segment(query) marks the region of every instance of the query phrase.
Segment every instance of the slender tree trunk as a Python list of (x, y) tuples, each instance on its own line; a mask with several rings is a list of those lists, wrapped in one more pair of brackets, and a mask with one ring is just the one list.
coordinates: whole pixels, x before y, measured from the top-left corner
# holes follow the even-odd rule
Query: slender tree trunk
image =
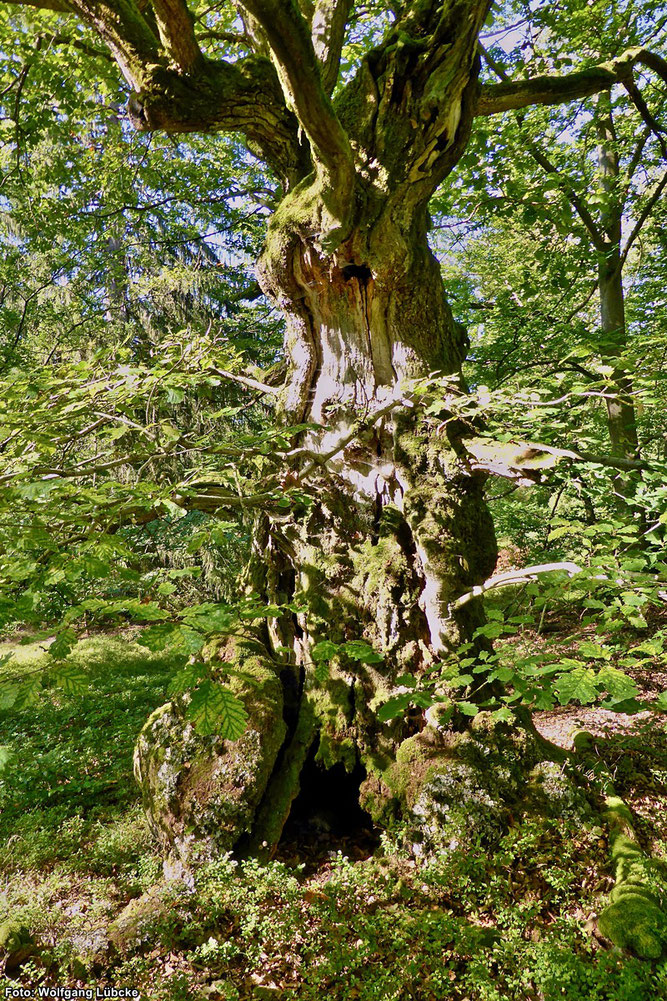
[[(621, 253), (622, 225), (622, 206), (619, 195), (619, 166), (616, 137), (609, 94), (605, 93), (598, 98), (598, 172), (606, 200), (602, 216), (603, 230), (607, 246), (606, 253), (599, 253), (598, 278), (601, 330), (600, 352), (603, 361), (611, 366), (606, 403), (608, 427), (612, 456), (634, 460), (638, 455), (638, 438), (632, 379), (622, 362), (623, 355), (627, 348), (627, 334)], [(621, 507), (625, 508), (625, 502), (634, 492), (636, 477), (619, 472), (614, 478), (614, 488)]]
[[(600, 345), (601, 356), (612, 368), (609, 384), (610, 394), (606, 401), (607, 419), (612, 455), (619, 458), (636, 459), (638, 455), (638, 441), (636, 421), (636, 412), (633, 400), (633, 381), (626, 368), (618, 364), (627, 346), (624, 293), (619, 248), (617, 244), (605, 259), (600, 260), (598, 276), (602, 341)], [(631, 491), (631, 479), (627, 476), (618, 475), (615, 479), (616, 488), (625, 498)]]

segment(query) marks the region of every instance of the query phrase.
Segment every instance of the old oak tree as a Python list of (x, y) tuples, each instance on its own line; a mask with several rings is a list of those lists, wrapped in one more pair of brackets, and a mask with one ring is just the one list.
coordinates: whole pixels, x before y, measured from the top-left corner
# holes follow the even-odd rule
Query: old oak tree
[[(643, 47), (565, 74), (481, 84), (479, 35), (492, 7), (488, 0), (420, 0), (363, 8), (349, 0), (246, 0), (211, 7), (175, 0), (27, 0), (52, 27), (53, 15), (79, 18), (105, 45), (130, 88), (129, 121), (140, 131), (231, 133), (240, 138), (280, 184), (281, 200), (270, 220), (257, 274), (262, 290), (285, 317), (285, 378), (279, 387), (248, 378), (248, 387), (273, 394), (281, 424), (302, 429), (283, 471), (284, 505), (273, 494), (248, 498), (247, 506), (256, 508), (252, 560), (245, 585), (272, 610), (263, 627), (227, 636), (209, 656), (246, 705), (247, 725), (235, 741), (195, 731), (184, 716), (184, 705), (213, 690), (209, 681), (153, 714), (139, 740), (135, 762), (149, 815), (169, 848), (185, 865), (220, 849), (271, 853), (280, 837), (308, 760), (355, 774), (362, 806), (379, 823), (410, 818), (423, 845), (441, 836), (458, 814), (473, 831), (501, 829), (516, 801), (538, 792), (555, 754), (532, 730), (529, 719), (497, 702), (498, 690), (478, 671), (466, 703), (451, 701), (444, 672), (435, 709), (417, 700), (413, 715), (379, 713), (377, 708), (404, 695), (414, 679), (452, 665), (464, 646), (467, 670), (483, 664), (486, 639), (475, 634), (484, 621), (481, 597), (472, 593), (494, 570), (496, 555), (493, 527), (484, 499), (485, 468), (465, 447), (475, 428), (460, 412), (466, 337), (447, 304), (439, 265), (428, 244), (429, 200), (463, 155), (476, 117), (582, 99), (622, 84), (636, 92), (635, 71), (640, 67), (667, 82), (666, 61)], [(181, 503), (210, 512), (226, 509), (226, 494), (191, 483)], [(364, 52), (343, 62), (349, 30), (363, 15), (373, 20)], [(600, 233), (600, 267), (618, 277), (617, 245), (612, 234)], [(426, 407), (433, 387), (452, 401), (449, 415)]]

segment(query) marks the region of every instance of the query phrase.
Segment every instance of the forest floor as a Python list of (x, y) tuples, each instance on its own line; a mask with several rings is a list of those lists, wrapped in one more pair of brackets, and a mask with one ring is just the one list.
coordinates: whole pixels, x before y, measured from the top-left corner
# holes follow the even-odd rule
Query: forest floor
[[(597, 935), (595, 921), (613, 884), (604, 825), (596, 819), (584, 825), (572, 819), (519, 818), (492, 852), (481, 846), (415, 857), (408, 846), (362, 824), (340, 833), (319, 818), (295, 818), (271, 864), (223, 858), (200, 873), (194, 890), (163, 882), (160, 856), (144, 820), (132, 774), (132, 750), (139, 728), (152, 709), (164, 702), (173, 665), (168, 656), (152, 655), (123, 635), (96, 635), (79, 643), (72, 657), (90, 672), (91, 688), (82, 696), (49, 689), (31, 707), (0, 714), (0, 918), (18, 921), (32, 933), (19, 961), (6, 965), (2, 987), (137, 988), (146, 1001), (267, 998), (312, 1001), (326, 992), (331, 1001), (563, 1001), (659, 1001), (667, 998), (667, 962), (648, 963), (613, 949)], [(581, 725), (599, 737), (598, 752), (611, 770), (617, 790), (633, 811), (642, 845), (667, 864), (667, 732), (664, 714), (642, 713), (626, 716), (591, 708), (569, 707), (535, 715), (538, 729), (564, 747)], [(134, 899), (139, 917), (138, 945), (115, 951), (109, 947), (108, 926)], [(47, 663), (42, 645), (28, 642), (0, 648), (17, 654), (3, 672), (39, 670)], [(667, 688), (667, 676), (639, 670), (635, 678), (644, 691)]]

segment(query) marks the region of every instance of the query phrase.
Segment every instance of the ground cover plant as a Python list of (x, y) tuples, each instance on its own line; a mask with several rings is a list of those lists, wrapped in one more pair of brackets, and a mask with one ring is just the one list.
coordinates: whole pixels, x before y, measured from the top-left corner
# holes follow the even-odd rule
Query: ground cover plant
[[(583, 825), (577, 815), (519, 817), (491, 852), (480, 843), (461, 853), (453, 845), (425, 855), (396, 833), (370, 846), (359, 829), (342, 836), (316, 825), (304, 826), (279, 848), (278, 859), (266, 864), (224, 856), (200, 870), (194, 887), (163, 882), (161, 855), (145, 820), (130, 769), (136, 733), (148, 712), (161, 702), (179, 660), (149, 653), (123, 632), (82, 640), (73, 657), (90, 671), (91, 688), (85, 696), (53, 688), (28, 709), (4, 719), (1, 916), (30, 930), (28, 953), (19, 968), (4, 970), (7, 985), (137, 985), (151, 998), (315, 998), (324, 990), (336, 998), (567, 998), (634, 999), (667, 996), (667, 967), (624, 955), (590, 932), (613, 884), (605, 827), (593, 813)], [(639, 819), (642, 845), (650, 845), (655, 858), (667, 860), (664, 802), (667, 738), (652, 720), (633, 718), (634, 724), (599, 741), (619, 791)], [(44, 640), (12, 647), (24, 669), (45, 667)], [(559, 712), (541, 715), (541, 725), (569, 733)]]

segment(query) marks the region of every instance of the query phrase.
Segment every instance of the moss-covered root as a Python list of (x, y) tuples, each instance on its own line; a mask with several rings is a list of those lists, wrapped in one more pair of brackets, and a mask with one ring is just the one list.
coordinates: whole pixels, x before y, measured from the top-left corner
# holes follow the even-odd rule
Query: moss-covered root
[(643, 852), (637, 840), (630, 811), (622, 799), (615, 794), (611, 777), (603, 762), (595, 753), (593, 742), (588, 734), (582, 733), (575, 738), (575, 750), (587, 760), (594, 759), (594, 772), (601, 783), (605, 799), (604, 818), (608, 826), (611, 860), (614, 867), (615, 884), (610, 896), (610, 902), (598, 917), (598, 927), (601, 934), (619, 948), (627, 949), (643, 959), (655, 960), (660, 958), (667, 945), (667, 886), (661, 876), (654, 861)]
[(610, 895), (610, 902), (598, 919), (599, 932), (618, 946), (629, 949), (643, 959), (659, 959), (667, 945), (667, 888), (656, 871), (654, 862), (646, 856), (637, 842), (631, 821), (630, 811), (620, 798), (609, 795), (605, 802), (605, 818), (609, 827), (611, 856), (615, 871), (615, 885)]
[(317, 720), (309, 699), (304, 696), (301, 702), (297, 723), (292, 737), (278, 758), (265, 795), (257, 813), (252, 832), (247, 842), (242, 848), (242, 854), (262, 859), (269, 859), (275, 851), (293, 802), (300, 790), (300, 776), (311, 746), (315, 738), (317, 727)]

